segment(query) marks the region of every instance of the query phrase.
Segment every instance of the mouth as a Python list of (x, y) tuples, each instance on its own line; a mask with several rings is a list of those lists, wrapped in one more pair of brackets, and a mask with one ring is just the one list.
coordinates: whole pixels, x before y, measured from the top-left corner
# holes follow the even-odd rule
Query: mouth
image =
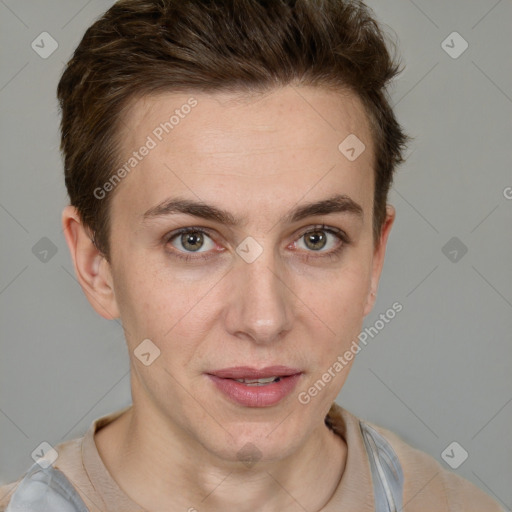
[(257, 369), (249, 367), (233, 367), (211, 372), (206, 374), (220, 392), (232, 402), (248, 407), (268, 407), (277, 404), (292, 392), (304, 372), (300, 369), (283, 366), (272, 366), (261, 369)]
[(262, 386), (267, 385), (273, 382), (279, 382), (282, 378), (278, 376), (279, 377), (272, 377), (257, 379), (232, 379), (238, 382), (248, 385), (246, 386)]

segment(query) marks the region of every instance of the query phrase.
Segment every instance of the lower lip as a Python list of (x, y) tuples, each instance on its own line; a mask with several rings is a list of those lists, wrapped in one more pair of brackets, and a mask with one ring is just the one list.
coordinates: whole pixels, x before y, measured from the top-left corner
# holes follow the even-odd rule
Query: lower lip
[(218, 377), (214, 375), (208, 374), (208, 376), (220, 391), (233, 401), (240, 405), (248, 407), (268, 407), (278, 403), (292, 392), (296, 385), (302, 374), (299, 373), (291, 376), (281, 377), (280, 381), (260, 386), (249, 386), (231, 379)]

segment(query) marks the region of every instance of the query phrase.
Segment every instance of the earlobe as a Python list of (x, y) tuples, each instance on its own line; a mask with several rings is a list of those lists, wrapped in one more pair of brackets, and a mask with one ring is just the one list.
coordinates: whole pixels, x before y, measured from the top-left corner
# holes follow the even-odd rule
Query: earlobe
[(107, 319), (119, 318), (119, 311), (116, 301), (110, 264), (92, 242), (88, 229), (82, 223), (76, 207), (70, 205), (65, 207), (62, 213), (62, 223), (64, 235), (72, 258), (77, 279), (88, 300), (97, 313)]
[(368, 292), (368, 296), (367, 297), (366, 302), (363, 313), (363, 316), (366, 317), (372, 310), (376, 300), (376, 291), (372, 290)]
[(390, 232), (396, 216), (396, 212), (393, 206), (387, 203), (386, 208), (386, 218), (381, 231), (380, 241), (374, 252), (372, 266), (372, 275), (365, 307), (364, 309), (363, 316), (367, 316), (372, 310), (375, 302), (381, 273), (383, 266), (387, 243)]

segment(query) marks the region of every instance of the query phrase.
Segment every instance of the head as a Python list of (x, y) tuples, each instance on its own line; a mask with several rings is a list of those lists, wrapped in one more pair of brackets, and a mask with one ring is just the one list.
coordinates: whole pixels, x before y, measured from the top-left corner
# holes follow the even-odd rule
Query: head
[[(203, 2), (196, 0), (127, 0), (118, 2), (88, 29), (64, 72), (58, 88), (66, 185), (71, 200), (63, 215), (63, 224), (79, 281), (93, 307), (102, 317), (121, 319), (131, 357), (133, 404), (217, 456), (232, 460), (247, 442), (257, 445), (265, 458), (280, 458), (293, 451), (319, 426), (346, 378), (349, 367), (335, 377), (316, 399), (304, 406), (296, 397), (314, 383), (357, 338), (363, 319), (373, 306), (394, 211), (386, 197), (407, 140), (390, 107), (385, 87), (400, 70), (389, 54), (382, 31), (368, 10), (360, 1), (310, 0), (251, 0)], [(264, 407), (242, 406), (219, 392), (209, 375), (225, 367), (248, 366), (259, 369), (281, 364), (301, 371), (296, 388), (278, 403)], [(137, 348), (149, 338), (149, 351), (160, 355), (146, 367), (137, 357)]]

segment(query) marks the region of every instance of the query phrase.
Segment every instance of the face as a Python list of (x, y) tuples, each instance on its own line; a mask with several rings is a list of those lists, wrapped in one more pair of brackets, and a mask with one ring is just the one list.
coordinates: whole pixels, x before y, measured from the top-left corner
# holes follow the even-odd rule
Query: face
[[(363, 318), (371, 310), (383, 261), (385, 242), (395, 214), (391, 208), (377, 249), (372, 238), (373, 178), (373, 149), (368, 122), (358, 99), (350, 93), (334, 93), (319, 88), (283, 88), (264, 95), (243, 96), (221, 93), (164, 94), (134, 102), (124, 120), (123, 163), (138, 152), (137, 163), (111, 193), (111, 262), (98, 264), (98, 282), (105, 283), (100, 293), (91, 286), (87, 293), (95, 309), (106, 318), (121, 316), (132, 365), (133, 405), (216, 456), (231, 461), (248, 442), (256, 446), (265, 459), (278, 459), (292, 453), (323, 425), (323, 418), (344, 384), (351, 362), (306, 402), (300, 399), (349, 348), (361, 330)], [(352, 133), (367, 147), (355, 160), (349, 160), (337, 146)], [(233, 380), (278, 377), (279, 381), (268, 384)], [(172, 128), (162, 126), (177, 109)], [(146, 366), (135, 356), (144, 348)]]

